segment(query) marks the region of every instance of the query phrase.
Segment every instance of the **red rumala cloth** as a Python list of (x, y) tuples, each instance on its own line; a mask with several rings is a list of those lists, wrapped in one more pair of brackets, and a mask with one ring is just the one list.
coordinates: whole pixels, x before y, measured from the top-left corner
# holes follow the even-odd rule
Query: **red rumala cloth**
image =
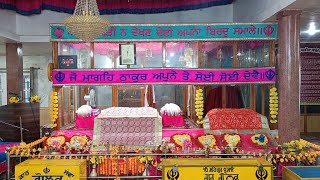
[(76, 114), (76, 127), (82, 129), (93, 129), (94, 127), (94, 120), (98, 115), (91, 114), (90, 116), (86, 117), (78, 116), (80, 115)]
[(207, 115), (209, 119), (210, 127), (211, 131), (212, 130), (232, 129), (243, 130), (262, 129), (261, 116), (260, 114), (252, 110), (248, 109), (235, 109), (231, 108), (229, 109), (214, 109), (209, 111)]
[(162, 114), (162, 125), (165, 126), (171, 126), (180, 127), (184, 125), (183, 117), (182, 115), (174, 116), (170, 116), (167, 114)]

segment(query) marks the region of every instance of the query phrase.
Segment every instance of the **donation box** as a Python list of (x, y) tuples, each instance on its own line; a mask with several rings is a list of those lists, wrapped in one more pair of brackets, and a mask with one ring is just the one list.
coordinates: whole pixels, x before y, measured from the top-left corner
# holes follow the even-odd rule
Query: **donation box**
[(239, 159), (241, 158), (234, 159), (212, 158), (205, 158), (201, 159), (163, 159), (163, 180), (258, 180), (273, 180), (272, 164), (267, 161), (263, 159)]
[(86, 159), (70, 159), (66, 160), (58, 159), (60, 160), (54, 159), (31, 159), (23, 162), (15, 166), (15, 180), (42, 180), (46, 179), (55, 180), (63, 180), (67, 179), (70, 180), (86, 180), (87, 178)]
[(286, 180), (320, 180), (320, 166), (294, 166), (290, 167), (284, 167), (283, 170), (283, 175), (282, 173), (283, 178), (281, 179)]

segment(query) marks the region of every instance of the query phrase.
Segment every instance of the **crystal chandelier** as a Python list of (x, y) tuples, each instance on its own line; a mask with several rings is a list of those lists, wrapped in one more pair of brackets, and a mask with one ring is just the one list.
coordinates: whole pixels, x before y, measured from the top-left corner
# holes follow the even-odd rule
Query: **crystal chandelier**
[(86, 42), (91, 42), (95, 40), (95, 38), (96, 38), (106, 32), (107, 28), (110, 24), (108, 20), (101, 18), (98, 8), (96, 0), (77, 0), (76, 8), (75, 9), (74, 14), (66, 19), (64, 23), (69, 32)]

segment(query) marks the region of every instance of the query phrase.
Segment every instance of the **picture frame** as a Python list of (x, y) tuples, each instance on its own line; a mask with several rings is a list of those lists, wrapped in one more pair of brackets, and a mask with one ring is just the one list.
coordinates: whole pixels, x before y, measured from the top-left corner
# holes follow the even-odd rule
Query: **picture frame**
[(120, 65), (135, 65), (136, 63), (136, 45), (134, 44), (120, 44), (119, 47), (120, 61)]
[(77, 55), (59, 55), (58, 58), (58, 68), (61, 69), (77, 69)]

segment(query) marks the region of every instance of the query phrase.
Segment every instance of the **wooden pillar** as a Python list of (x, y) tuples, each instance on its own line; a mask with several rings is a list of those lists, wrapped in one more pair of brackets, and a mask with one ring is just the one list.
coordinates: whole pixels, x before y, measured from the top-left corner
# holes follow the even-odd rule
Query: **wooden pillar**
[(277, 64), (278, 72), (278, 77), (277, 77), (279, 84), (279, 102), (278, 127), (279, 133), (280, 143), (287, 142), (292, 140), (296, 140), (300, 138), (300, 38), (300, 15), (301, 11), (297, 10), (285, 10), (278, 13), (279, 29), (279, 60)]
[(22, 44), (20, 43), (6, 43), (6, 61), (7, 81), (7, 96), (8, 98), (14, 95), (17, 95), (23, 98), (23, 57)]

